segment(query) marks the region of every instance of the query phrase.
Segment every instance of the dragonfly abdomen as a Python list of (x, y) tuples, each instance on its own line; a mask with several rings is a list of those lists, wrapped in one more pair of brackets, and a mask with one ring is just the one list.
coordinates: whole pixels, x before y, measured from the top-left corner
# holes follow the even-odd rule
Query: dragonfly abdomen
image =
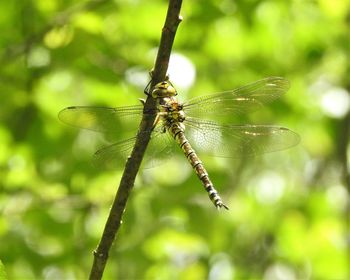
[(218, 193), (214, 187), (204, 166), (197, 155), (187, 139), (185, 135), (184, 130), (179, 123), (174, 123), (169, 127), (169, 131), (174, 138), (180, 146), (186, 157), (195, 171), (198, 177), (202, 183), (210, 198), (214, 205), (218, 208), (224, 207), (225, 209), (229, 208), (222, 202), (221, 198)]

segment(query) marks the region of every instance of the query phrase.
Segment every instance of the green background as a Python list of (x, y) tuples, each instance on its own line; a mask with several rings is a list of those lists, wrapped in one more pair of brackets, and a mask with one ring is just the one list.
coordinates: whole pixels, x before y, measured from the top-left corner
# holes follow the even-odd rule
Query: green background
[[(185, 99), (213, 92), (228, 90), (268, 76), (283, 76), (291, 82), (292, 87), (284, 97), (244, 121), (281, 125), (299, 133), (302, 143), (289, 150), (246, 159), (219, 159), (202, 156), (208, 172), (231, 211), (216, 211), (189, 165), (179, 156), (159, 167), (144, 170), (139, 173), (124, 216), (122, 227), (111, 251), (104, 279), (334, 279), (350, 279), (349, 218), (349, 186), (345, 181), (349, 152), (349, 72), (350, 67), (349, 54), (350, 4), (349, 0), (237, 1), (184, 1), (181, 13), (184, 19), (179, 27), (173, 50), (176, 55), (171, 76), (181, 98)], [(93, 132), (75, 129), (60, 122), (56, 116), (62, 108), (72, 105), (120, 106), (138, 104), (148, 79), (147, 72), (153, 66), (167, 7), (167, 1), (122, 1), (24, 0), (0, 2), (0, 192), (0, 258), (9, 279), (87, 279), (92, 262), (92, 253), (98, 242), (123, 170), (123, 162), (113, 171), (96, 170), (89, 159), (95, 150), (106, 142), (104, 138)], [(121, 139), (128, 137), (125, 131), (117, 131)], [(189, 79), (194, 70), (196, 75), (194, 80)]]

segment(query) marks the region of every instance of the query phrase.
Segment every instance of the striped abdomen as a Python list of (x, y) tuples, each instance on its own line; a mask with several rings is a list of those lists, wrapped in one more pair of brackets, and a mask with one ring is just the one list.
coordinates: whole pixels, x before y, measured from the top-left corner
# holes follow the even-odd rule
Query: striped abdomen
[(222, 201), (220, 197), (214, 187), (210, 179), (206, 170), (188, 141), (185, 136), (184, 131), (179, 123), (174, 123), (169, 127), (169, 131), (174, 138), (179, 144), (187, 158), (190, 163), (195, 170), (197, 175), (201, 181), (205, 189), (208, 193), (209, 197), (213, 203), (218, 209), (222, 207), (229, 209)]

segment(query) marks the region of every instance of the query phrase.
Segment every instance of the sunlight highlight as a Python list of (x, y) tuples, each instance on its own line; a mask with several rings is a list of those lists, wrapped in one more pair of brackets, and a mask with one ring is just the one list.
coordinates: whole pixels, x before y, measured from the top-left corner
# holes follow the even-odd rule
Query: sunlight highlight
[(194, 84), (196, 76), (196, 71), (195, 67), (191, 61), (188, 58), (181, 54), (175, 53), (173, 53), (170, 58), (170, 60), (168, 70), (169, 76), (171, 81), (178, 87), (185, 90), (188, 89)]
[(337, 87), (330, 89), (323, 94), (321, 101), (321, 107), (324, 113), (329, 116), (332, 117), (337, 118), (339, 119), (344, 117), (348, 112), (350, 108), (350, 93), (345, 90), (345, 89)]

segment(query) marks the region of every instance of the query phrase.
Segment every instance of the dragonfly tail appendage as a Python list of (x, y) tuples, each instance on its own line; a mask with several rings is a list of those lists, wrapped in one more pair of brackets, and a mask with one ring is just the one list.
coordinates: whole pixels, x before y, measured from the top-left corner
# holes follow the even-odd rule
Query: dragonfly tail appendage
[(218, 194), (218, 193), (213, 186), (210, 186), (210, 190), (206, 189), (208, 193), (209, 197), (218, 210), (222, 209), (220, 208), (226, 208), (224, 209), (229, 210), (229, 208), (225, 205), (221, 199), (221, 198)]
[(207, 192), (210, 199), (217, 209), (225, 208), (226, 210), (230, 210), (229, 209), (223, 202), (217, 191), (214, 187), (212, 183), (201, 162), (194, 166), (194, 168), (199, 178), (202, 182), (204, 187)]

